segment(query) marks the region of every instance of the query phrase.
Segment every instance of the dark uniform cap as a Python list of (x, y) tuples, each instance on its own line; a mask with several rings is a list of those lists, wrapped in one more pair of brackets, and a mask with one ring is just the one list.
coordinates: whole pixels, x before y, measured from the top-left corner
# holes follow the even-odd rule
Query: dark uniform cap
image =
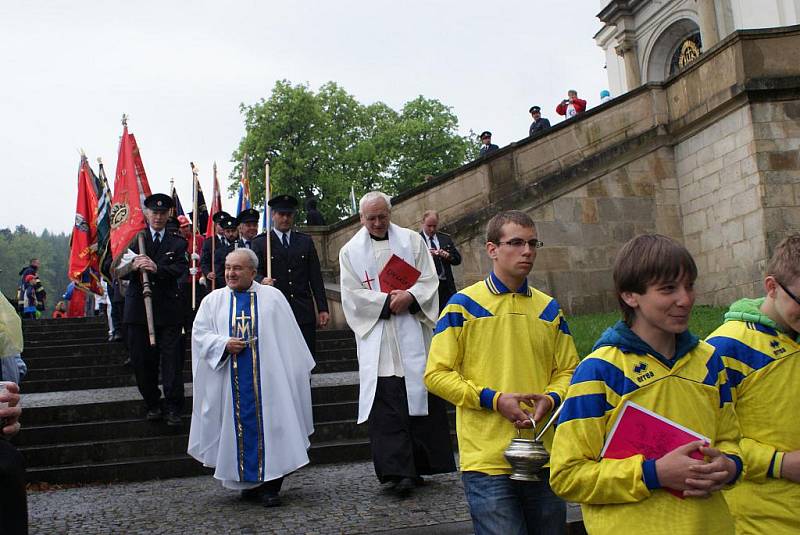
[(219, 219), (219, 223), (222, 228), (227, 230), (230, 229), (235, 229), (237, 226), (237, 219), (232, 217), (229, 214), (228, 217), (224, 217)]
[(162, 193), (157, 193), (151, 195), (144, 200), (145, 207), (151, 210), (162, 211), (166, 211), (174, 207), (174, 203), (171, 197)]
[(260, 217), (259, 211), (251, 208), (244, 210), (237, 216), (236, 220), (237, 224), (248, 222), (258, 222)]
[(480, 136), (481, 140), (482, 139), (486, 137), (491, 137), (492, 135), (493, 134), (489, 131), (483, 131)]
[(533, 106), (529, 109), (529, 113), (540, 112), (541, 112), (541, 108), (538, 106)]
[(295, 212), (299, 203), (295, 197), (288, 195), (280, 195), (272, 198), (267, 204), (276, 212)]
[(221, 220), (224, 218), (228, 218), (232, 219), (231, 215), (224, 211), (220, 211), (216, 213), (215, 213), (212, 219), (214, 223), (221, 224)]

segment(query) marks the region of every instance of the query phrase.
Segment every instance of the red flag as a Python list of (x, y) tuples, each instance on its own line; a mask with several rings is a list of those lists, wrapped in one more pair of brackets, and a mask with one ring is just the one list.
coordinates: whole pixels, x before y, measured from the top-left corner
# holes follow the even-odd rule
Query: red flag
[[(97, 246), (97, 214), (98, 200), (95, 188), (95, 176), (90, 168), (86, 157), (82, 156), (79, 168), (78, 181), (78, 190), (75, 220), (70, 242), (70, 255), (68, 273), (69, 278), (79, 284), (98, 280), (95, 274), (99, 273), (99, 260)], [(91, 284), (92, 290), (96, 289), (96, 284)]]
[(216, 164), (214, 164), (212, 201), (211, 206), (208, 216), (208, 221), (205, 234), (205, 238), (213, 238), (215, 234), (215, 224), (213, 220), (214, 215), (221, 211), (222, 211), (220, 190), (216, 172)]
[(115, 261), (125, 252), (140, 231), (146, 227), (146, 221), (142, 210), (144, 199), (151, 194), (149, 185), (139, 151), (133, 134), (128, 133), (127, 126), (124, 122), (124, 128), (122, 138), (120, 142), (111, 211), (111, 247), (112, 255)]
[(69, 304), (66, 316), (70, 318), (85, 317), (86, 294), (76, 288), (73, 292), (71, 299), (69, 300)]

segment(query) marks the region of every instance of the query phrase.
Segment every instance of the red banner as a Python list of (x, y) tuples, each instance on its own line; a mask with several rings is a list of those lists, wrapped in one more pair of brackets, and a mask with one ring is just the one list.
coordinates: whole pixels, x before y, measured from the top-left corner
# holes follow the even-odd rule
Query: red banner
[(97, 214), (98, 200), (95, 188), (95, 177), (88, 164), (86, 157), (82, 156), (79, 168), (78, 181), (78, 190), (75, 219), (70, 242), (70, 253), (68, 275), (71, 280), (78, 282), (90, 271), (99, 272), (99, 263), (97, 245)]
[(66, 317), (72, 318), (85, 317), (86, 298), (86, 294), (76, 288), (73, 292), (71, 299), (70, 298)]
[(215, 224), (213, 220), (214, 215), (221, 211), (222, 211), (221, 196), (216, 171), (216, 163), (214, 166), (213, 187), (211, 207), (208, 216), (208, 220), (207, 227), (205, 231), (205, 238), (212, 238), (215, 234)]
[(151, 194), (149, 185), (139, 151), (133, 134), (129, 134), (125, 125), (120, 143), (114, 186), (114, 192), (110, 214), (111, 222), (111, 247), (112, 255), (115, 261), (124, 253), (136, 236), (138, 232), (145, 228), (146, 222), (142, 209), (144, 199)]

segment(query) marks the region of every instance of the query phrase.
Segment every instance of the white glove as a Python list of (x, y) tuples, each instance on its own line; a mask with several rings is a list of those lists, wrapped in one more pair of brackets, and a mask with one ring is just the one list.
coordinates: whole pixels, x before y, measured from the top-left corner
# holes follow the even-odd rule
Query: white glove
[(198, 269), (196, 268), (190, 268), (189, 271), (190, 275), (194, 276), (195, 275), (198, 273)]
[(192, 253), (190, 258), (193, 260), (198, 261), (200, 260), (200, 256), (196, 253)]

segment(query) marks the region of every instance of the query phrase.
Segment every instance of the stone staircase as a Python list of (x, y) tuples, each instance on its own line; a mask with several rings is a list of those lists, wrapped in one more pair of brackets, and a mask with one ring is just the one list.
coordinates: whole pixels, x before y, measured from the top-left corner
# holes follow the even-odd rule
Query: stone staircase
[[(185, 370), (186, 406), (182, 428), (170, 428), (162, 422), (152, 423), (144, 420), (144, 408), (130, 368), (123, 365), (127, 353), (121, 343), (107, 343), (107, 329), (103, 318), (24, 321), (25, 349), (23, 356), (30, 370), (22, 384), (23, 400), (23, 430), (14, 440), (27, 461), (29, 481), (55, 483), (153, 479), (210, 473), (186, 454), (191, 406), (191, 376), (190, 353), (187, 346)], [(356, 426), (358, 389), (355, 341), (351, 331), (330, 330), (318, 332), (317, 365), (312, 376), (312, 396), (315, 427), (310, 452), (311, 463), (330, 463), (370, 459), (366, 425)]]

